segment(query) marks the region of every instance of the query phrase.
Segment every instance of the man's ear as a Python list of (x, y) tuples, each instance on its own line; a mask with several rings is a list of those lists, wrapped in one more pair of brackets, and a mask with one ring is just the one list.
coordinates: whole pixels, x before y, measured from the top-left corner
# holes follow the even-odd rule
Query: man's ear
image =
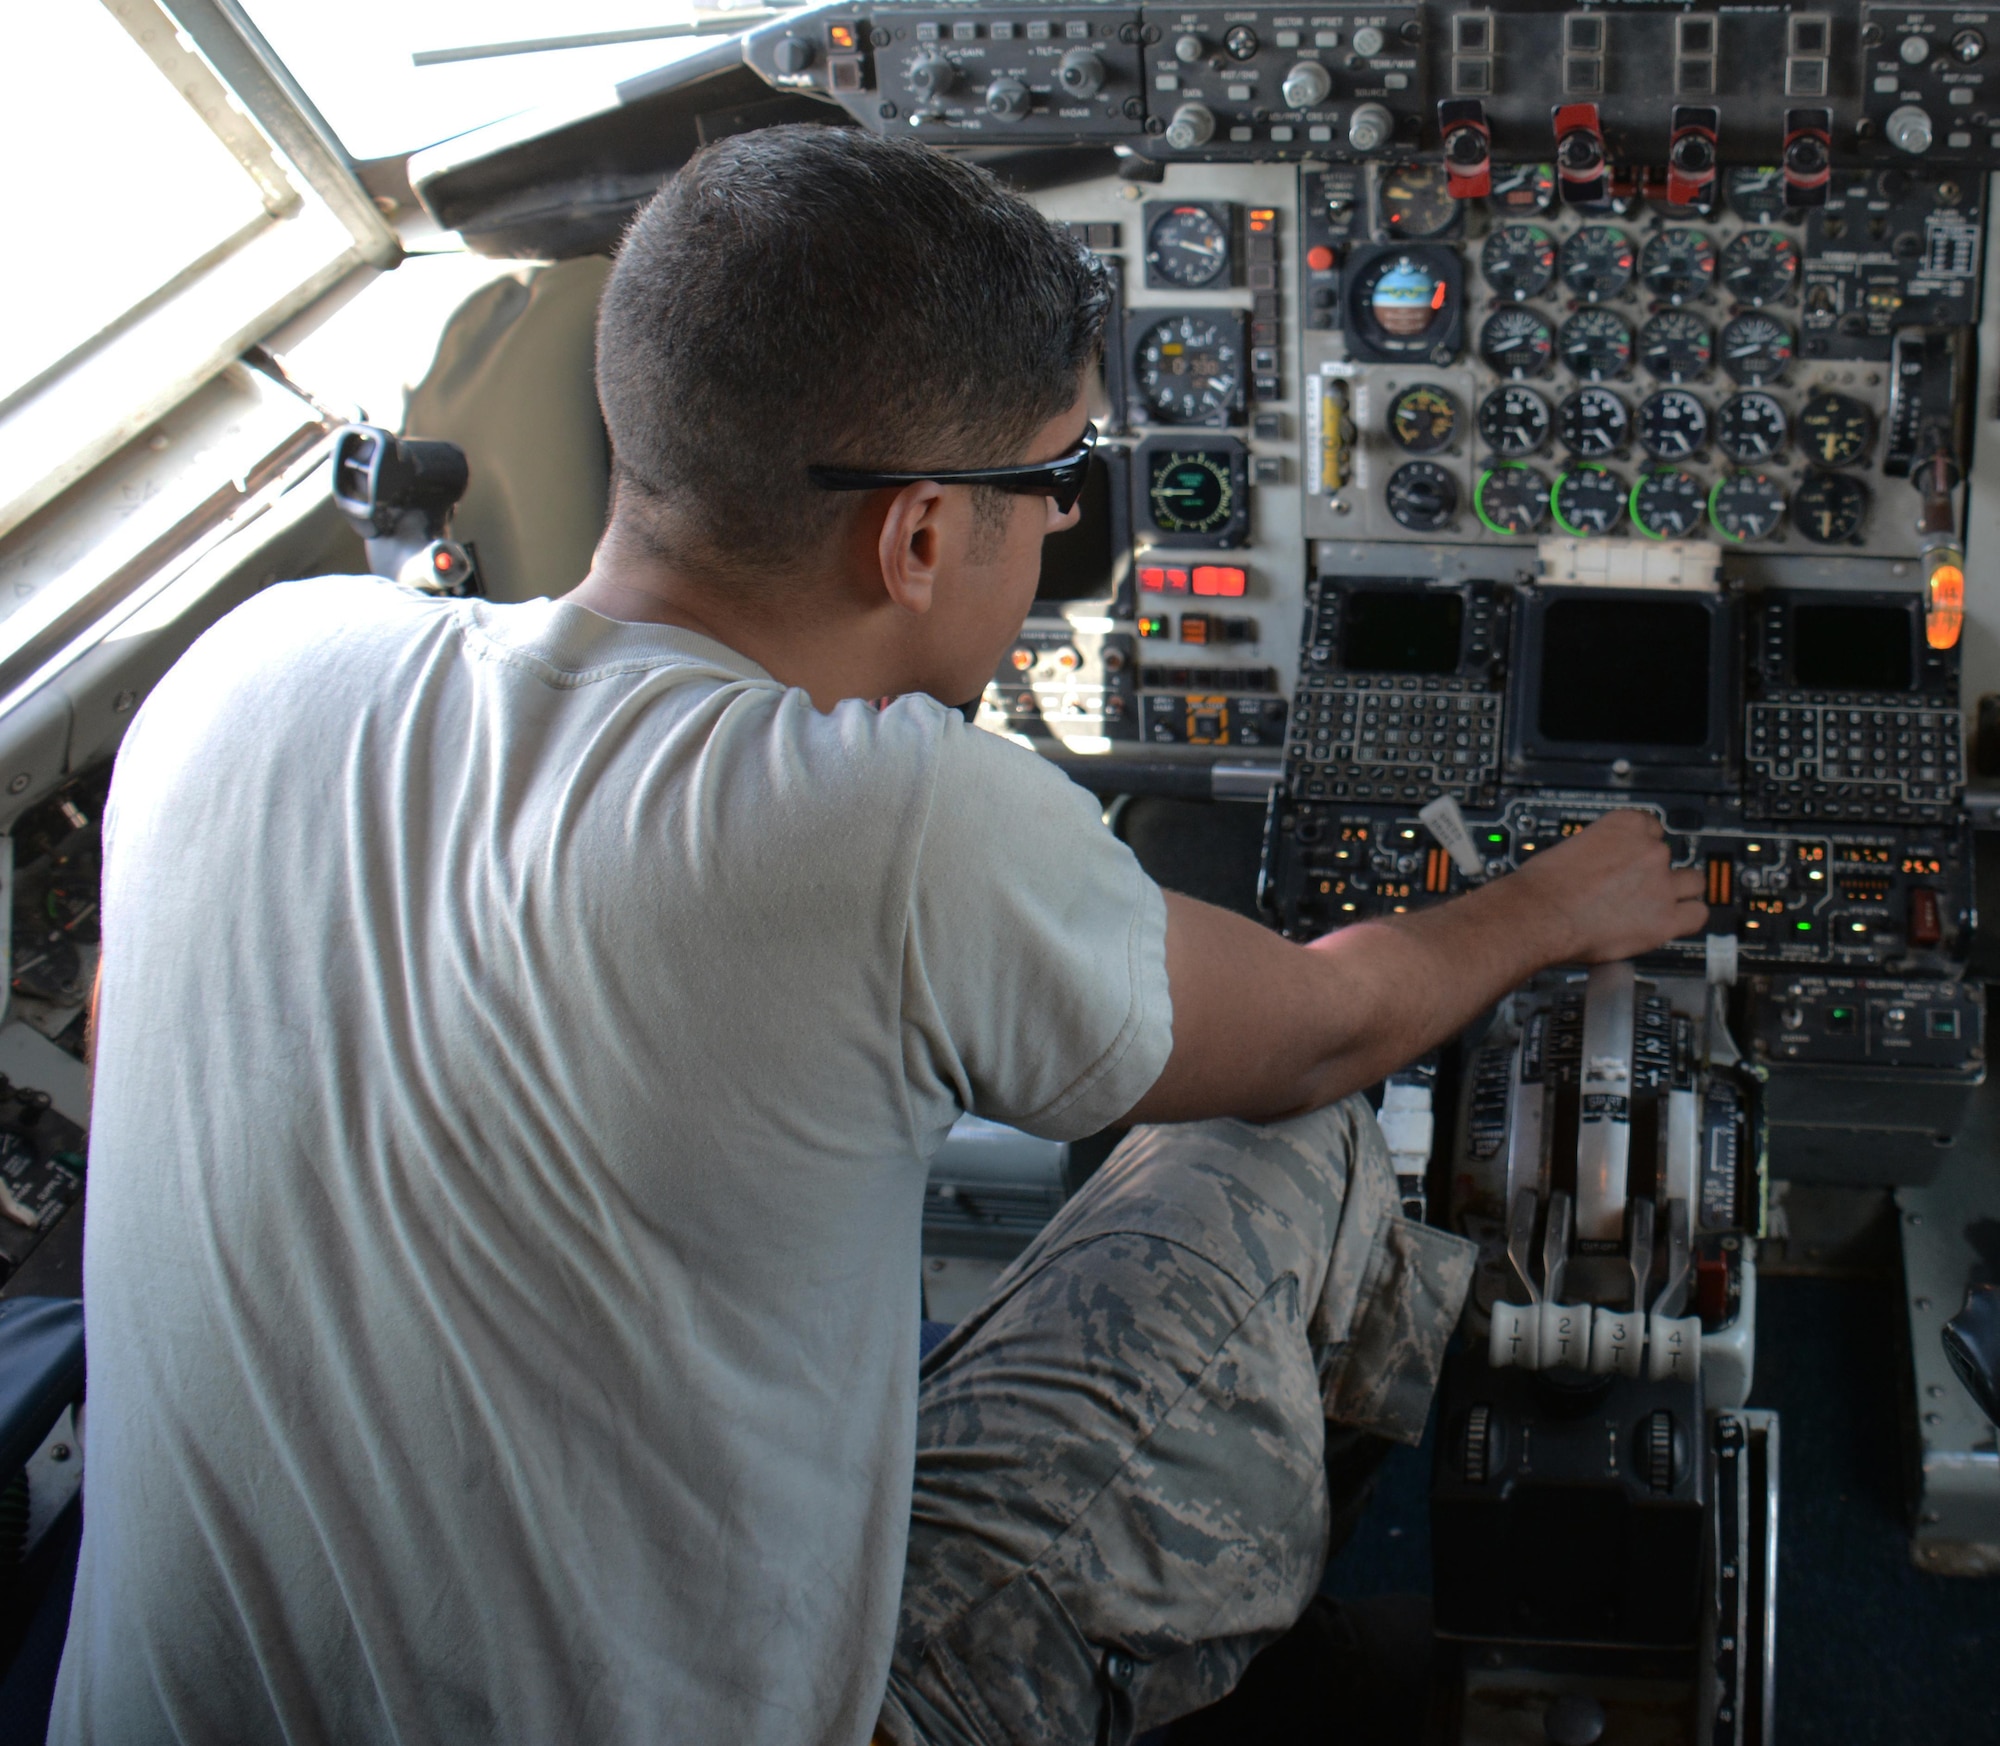
[(889, 503), (879, 535), (878, 553), (884, 590), (893, 603), (909, 613), (920, 614), (930, 610), (946, 541), (944, 519), (947, 500), (942, 486), (926, 481), (902, 487)]

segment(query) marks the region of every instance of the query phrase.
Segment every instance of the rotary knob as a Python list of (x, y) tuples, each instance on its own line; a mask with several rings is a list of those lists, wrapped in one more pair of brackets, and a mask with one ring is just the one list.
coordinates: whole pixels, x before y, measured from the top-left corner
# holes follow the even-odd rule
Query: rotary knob
[(947, 95), (955, 89), (958, 81), (958, 69), (952, 62), (940, 55), (930, 54), (921, 57), (911, 65), (907, 77), (910, 88), (921, 100), (929, 101)]
[(1381, 54), (1385, 46), (1385, 37), (1381, 29), (1372, 25), (1364, 25), (1353, 31), (1352, 46), (1356, 54), (1365, 57), (1373, 57)]
[(1325, 67), (1319, 61), (1299, 61), (1286, 74), (1281, 87), (1282, 98), (1289, 107), (1302, 110), (1317, 107), (1325, 101), (1331, 90), (1333, 80)]
[(1183, 151), (1195, 150), (1207, 143), (1215, 132), (1215, 115), (1206, 105), (1198, 103), (1184, 103), (1176, 110), (1166, 130), (1165, 139), (1172, 149)]
[(1089, 49), (1075, 48), (1065, 53), (1058, 66), (1057, 82), (1067, 95), (1081, 99), (1092, 98), (1105, 86), (1107, 71), (1101, 57)]
[(985, 92), (985, 107), (990, 114), (1003, 121), (1018, 121), (1027, 115), (1031, 107), (1031, 95), (1027, 86), (1019, 79), (1009, 76), (1003, 76), (992, 80)]
[(812, 43), (795, 35), (789, 35), (782, 38), (776, 46), (774, 57), (776, 66), (781, 73), (796, 75), (804, 72), (812, 65), (814, 58), (814, 48)]
[(1355, 152), (1365, 155), (1383, 149), (1393, 138), (1395, 125), (1393, 116), (1384, 105), (1370, 102), (1358, 105), (1351, 115), (1348, 130), (1348, 143)]
[(1889, 142), (1899, 150), (1915, 155), (1921, 155), (1930, 149), (1934, 141), (1934, 127), (1928, 112), (1916, 105), (1904, 105), (1891, 113), (1886, 122), (1885, 132)]
[(1177, 60), (1185, 64), (1191, 64), (1202, 59), (1206, 51), (1206, 45), (1200, 36), (1191, 32), (1180, 35), (1175, 41), (1174, 52)]

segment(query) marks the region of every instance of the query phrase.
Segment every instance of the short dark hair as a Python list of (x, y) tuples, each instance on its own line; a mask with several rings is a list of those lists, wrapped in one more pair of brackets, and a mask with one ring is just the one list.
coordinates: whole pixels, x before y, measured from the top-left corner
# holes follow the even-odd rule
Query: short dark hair
[(1085, 249), (981, 168), (918, 144), (841, 127), (800, 125), (736, 135), (700, 150), (632, 221), (601, 301), (596, 340), (597, 388), (612, 447), (617, 503), (661, 549), (741, 580), (790, 568), (829, 539), (857, 500), (812, 487), (804, 470), (814, 464), (900, 469), (1004, 464), (1072, 401), (1098, 348), (1109, 297), (1108, 274)]

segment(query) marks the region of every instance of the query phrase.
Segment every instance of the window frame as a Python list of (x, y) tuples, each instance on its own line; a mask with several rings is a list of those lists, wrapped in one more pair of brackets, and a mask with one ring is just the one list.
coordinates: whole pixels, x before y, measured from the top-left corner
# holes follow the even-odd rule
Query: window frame
[(244, 350), (358, 270), (392, 268), (401, 257), (400, 243), (336, 141), (235, 0), (99, 0), (242, 167), (261, 197), (265, 211), (0, 402), (0, 540), (7, 537), (231, 364)]

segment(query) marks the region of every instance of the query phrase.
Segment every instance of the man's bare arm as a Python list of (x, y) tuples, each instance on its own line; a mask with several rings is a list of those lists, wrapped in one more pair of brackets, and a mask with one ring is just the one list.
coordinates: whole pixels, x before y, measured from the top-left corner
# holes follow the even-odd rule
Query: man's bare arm
[(1657, 821), (1648, 813), (1612, 813), (1508, 877), (1421, 914), (1368, 921), (1300, 946), (1226, 910), (1168, 895), (1167, 964), (1174, 1011), (1172, 1053), (1163, 1074), (1126, 1119), (1136, 1122), (1188, 1120), (1227, 1114), (1261, 1121), (1313, 1108), (1364, 1087), (1443, 1041), (1536, 971), (1556, 963), (1608, 961), (1636, 955), (1705, 925), (1704, 877), (1696, 870), (1673, 871)]

